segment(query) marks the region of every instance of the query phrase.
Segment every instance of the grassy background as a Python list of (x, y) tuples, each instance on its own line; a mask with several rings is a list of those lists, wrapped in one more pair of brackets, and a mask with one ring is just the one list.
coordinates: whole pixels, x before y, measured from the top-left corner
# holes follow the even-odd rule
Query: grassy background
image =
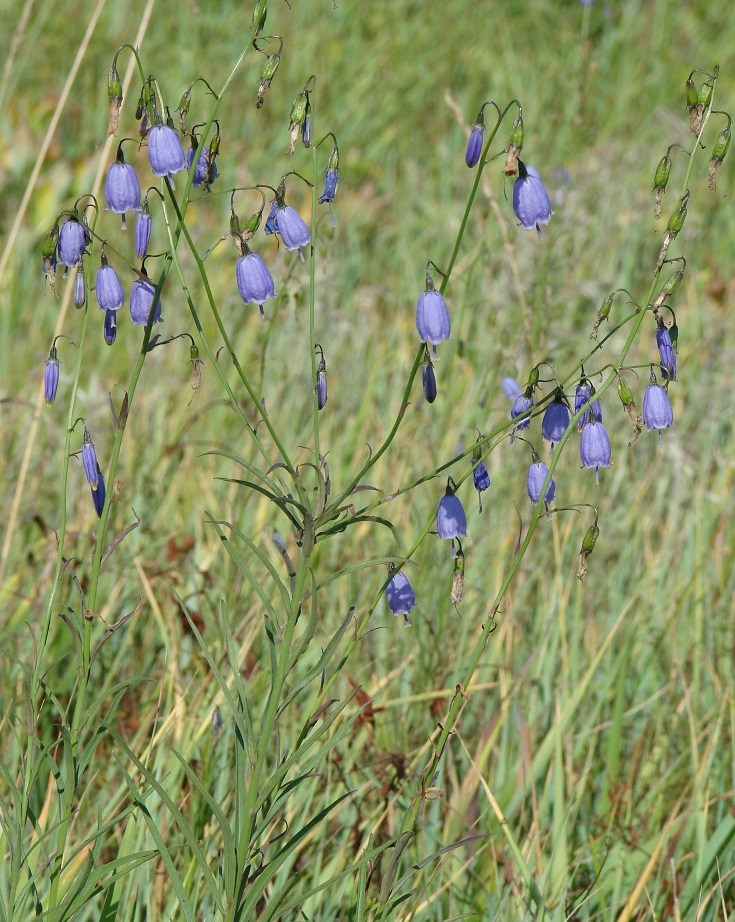
[[(414, 310), (427, 259), (446, 265), (473, 177), (462, 163), (466, 131), (483, 99), (522, 101), (526, 128), (525, 158), (540, 170), (556, 205), (543, 241), (517, 227), (498, 169), (489, 168), (447, 294), (454, 330), (437, 363), (440, 397), (427, 408), (416, 385), (398, 440), (368, 478), (387, 495), (434, 469), (508, 415), (499, 381), (547, 358), (562, 373), (586, 350), (598, 305), (617, 286), (643, 298), (663, 236), (653, 219), (652, 176), (668, 144), (689, 144), (683, 85), (692, 67), (722, 67), (716, 105), (728, 108), (735, 88), (735, 36), (730, 7), (723, 3), (610, 2), (607, 8), (533, 2), (484, 11), (463, 0), (435, 4), (380, 0), (365, 8), (322, 1), (271, 6), (267, 29), (285, 36), (283, 62), (261, 112), (254, 110), (259, 64), (246, 64), (222, 107), (221, 185), (274, 182), (290, 167), (308, 172), (311, 153), (286, 154), (289, 104), (311, 73), (316, 74), (315, 135), (334, 130), (342, 151), (335, 233), (323, 218), (317, 249), (317, 339), (325, 346), (331, 385), (321, 433), (335, 491), (342, 487), (396, 415), (415, 350)], [(727, 311), (732, 301), (733, 163), (724, 161), (715, 195), (706, 190), (705, 153), (695, 169), (688, 222), (671, 250), (688, 258), (687, 275), (674, 303), (680, 329), (680, 380), (671, 388), (677, 427), (665, 433), (663, 453), (645, 432), (631, 450), (628, 420), (610, 391), (603, 407), (615, 460), (597, 488), (572, 447), (557, 469), (557, 502), (597, 504), (602, 532), (583, 587), (574, 577), (585, 521), (571, 513), (543, 523), (507, 598), (413, 842), (404, 854), (397, 919), (535, 918), (506, 830), (524, 855), (553, 917), (726, 919), (735, 907), (732, 795), (735, 785), (733, 588), (733, 350)], [(118, 682), (131, 683), (114, 725), (197, 828), (215, 870), (222, 851), (205, 808), (171, 751), (176, 747), (224, 805), (231, 793), (232, 722), (215, 737), (209, 721), (222, 696), (174, 598), (184, 599), (215, 656), (223, 655), (225, 611), (254, 702), (265, 697), (269, 680), (261, 607), (205, 521), (204, 511), (230, 521), (266, 549), (275, 530), (296, 550), (281, 518), (259, 497), (214, 478), (239, 475), (212, 448), (251, 452), (209, 366), (193, 400), (187, 346), (181, 341), (151, 354), (128, 426), (111, 533), (143, 518), (104, 567), (99, 616), (111, 624), (141, 604), (136, 616), (107, 642), (94, 668), (100, 696)], [(1, 756), (12, 778), (20, 771), (26, 676), (53, 572), (64, 428), (63, 397), (75, 363), (74, 347), (63, 340), (60, 406), (39, 408), (40, 378), (60, 308), (38, 271), (40, 240), (59, 212), (93, 185), (106, 124), (105, 76), (116, 46), (133, 40), (143, 16), (142, 3), (104, 4), (36, 181), (28, 187), (34, 163), (95, 5), (51, 1), (0, 11), (2, 90), (0, 339), (6, 355), (0, 393), (0, 493), (6, 514), (0, 592)], [(480, 518), (469, 485), (461, 493), (469, 514), (466, 590), (460, 616), (448, 602), (452, 565), (443, 542), (424, 540), (409, 571), (419, 602), (410, 631), (400, 628), (382, 602), (333, 691), (343, 699), (358, 684), (380, 709), (349, 727), (313, 778), (296, 789), (285, 814), (290, 829), (347, 789), (355, 792), (281, 870), (273, 888), (295, 879), (301, 892), (333, 877), (367, 845), (395, 835), (418, 786), (417, 772), (513, 555), (519, 527), (514, 503), (526, 519), (525, 446), (504, 443), (487, 460), (493, 482)], [(236, 296), (231, 243), (216, 249), (206, 264), (236, 347), (296, 460), (307, 460), (311, 426), (307, 268), (260, 238), (281, 295), (264, 322)], [(173, 106), (196, 74), (221, 84), (244, 41), (251, 10), (226, 1), (206, 7), (158, 0), (140, 50)], [(139, 338), (123, 324), (114, 349), (104, 347), (98, 322), (85, 361), (78, 399), (104, 464), (112, 443), (108, 391), (119, 404)], [(101, 815), (109, 819), (128, 802), (117, 748), (105, 740), (82, 781), (70, 842), (79, 849)], [(176, 905), (161, 865), (152, 859), (121, 882), (119, 919), (174, 918)], [(67, 555), (82, 589), (86, 586), (96, 523), (80, 464), (71, 467)], [(387, 530), (364, 526), (319, 547), (313, 563), (320, 577), (365, 559), (398, 552)], [(364, 612), (383, 582), (383, 571), (363, 570), (332, 583), (322, 599), (318, 646), (333, 633), (351, 605)], [(444, 483), (434, 479), (382, 507), (410, 548), (434, 511)], [(75, 676), (72, 638), (56, 618), (44, 678), (62, 706), (72, 698)], [(348, 919), (357, 881), (350, 874), (301, 906), (308, 919)], [(192, 233), (204, 251), (227, 229), (229, 197), (214, 196), (190, 210)], [(108, 859), (122, 847), (155, 847), (143, 822), (119, 823), (103, 840)], [(166, 335), (192, 329), (184, 300), (171, 285), (163, 297)], [(29, 793), (39, 832), (56, 800), (48, 772)], [(280, 727), (286, 749), (309, 713), (298, 698)], [(147, 804), (172, 849), (182, 841), (159, 798)], [(641, 365), (656, 357), (652, 320), (630, 358)], [(474, 832), (488, 837), (423, 864), (426, 857)], [(41, 715), (37, 736), (48, 742), (58, 730), (51, 710)], [(676, 152), (671, 187), (664, 201), (664, 222), (682, 179)], [(58, 607), (79, 605), (78, 591), (66, 575)], [(122, 108), (124, 131), (133, 134), (134, 87)], [(389, 857), (375, 869), (367, 898), (376, 899)], [(183, 848), (175, 859), (195, 890), (195, 873)], [(202, 893), (192, 898), (202, 919), (216, 916)], [(206, 100), (196, 94), (190, 123), (206, 116)], [(62, 329), (73, 341), (79, 317), (71, 310)], [(10, 245), (15, 217), (29, 187), (30, 199)], [(308, 196), (289, 184), (301, 212), (308, 215)], [(243, 216), (260, 204), (245, 194), (237, 202)], [(183, 261), (197, 299), (202, 298), (189, 261)], [(98, 918), (99, 903), (92, 902), (78, 918)], [(116, 222), (106, 215), (102, 233), (116, 235)], [(634, 386), (640, 407), (646, 369)], [(43, 847), (35, 857), (43, 881)]]

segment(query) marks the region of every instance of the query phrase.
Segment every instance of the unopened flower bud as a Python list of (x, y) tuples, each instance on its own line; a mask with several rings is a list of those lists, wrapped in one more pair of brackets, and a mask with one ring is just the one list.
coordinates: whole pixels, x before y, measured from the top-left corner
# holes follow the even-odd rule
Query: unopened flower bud
[(674, 273), (665, 283), (662, 290), (669, 296), (673, 295), (679, 287), (683, 279), (684, 271), (683, 269)]
[(632, 391), (626, 381), (622, 376), (618, 376), (617, 389), (620, 400), (624, 407), (634, 403), (634, 399)]
[(46, 360), (44, 372), (44, 398), (47, 405), (52, 405), (56, 398), (58, 388), (60, 364), (57, 357), (57, 351), (55, 345), (52, 345), (48, 359)]
[(728, 125), (720, 132), (714, 146), (709, 168), (708, 188), (712, 191), (716, 191), (716, 174), (727, 153), (730, 144), (731, 136), (731, 123), (728, 115)]
[(596, 340), (600, 325), (608, 319), (611, 311), (613, 300), (613, 294), (609, 294), (604, 300), (598, 310), (598, 315), (594, 325), (593, 330), (589, 337)]
[(436, 400), (437, 394), (437, 384), (433, 365), (429, 355), (428, 347), (425, 347), (424, 360), (422, 371), (422, 378), (424, 397), (428, 403), (432, 403)]
[(312, 139), (311, 136), (311, 116), (309, 110), (310, 106), (307, 106), (307, 112), (303, 121), (301, 134), (302, 142), (305, 148), (310, 148)]
[(261, 109), (264, 103), (264, 97), (266, 92), (270, 86), (280, 63), (280, 53), (274, 53), (267, 57), (262, 69), (260, 82), (257, 93), (257, 97), (256, 108)]
[(711, 103), (714, 87), (714, 81), (712, 77), (708, 76), (704, 81), (698, 93), (698, 104), (704, 108), (708, 107)]
[(121, 81), (115, 64), (113, 64), (108, 73), (109, 121), (107, 135), (109, 136), (116, 133), (119, 123), (119, 115), (122, 99), (123, 98)]
[(694, 107), (698, 104), (698, 92), (691, 75), (690, 75), (686, 82), (686, 86), (685, 90), (686, 94), (686, 104), (690, 109)]
[(600, 531), (597, 523), (595, 523), (589, 527), (583, 539), (581, 551), (590, 555), (594, 549), (597, 540), (599, 536)]
[(74, 281), (73, 296), (73, 303), (78, 310), (84, 306), (86, 299), (86, 282), (82, 263), (80, 262), (76, 268), (76, 272)]
[(687, 205), (690, 194), (688, 190), (681, 198), (675, 210), (670, 217), (667, 227), (668, 232), (673, 236), (679, 233), (683, 225), (687, 215)]
[(667, 152), (658, 164), (654, 178), (654, 185), (655, 201), (654, 210), (656, 221), (661, 217), (661, 201), (670, 176), (672, 164), (671, 158)]
[(317, 410), (323, 409), (327, 401), (327, 375), (326, 364), (322, 347), (318, 344), (315, 344), (320, 353), (320, 361), (316, 373), (315, 389), (317, 398)]
[(308, 101), (308, 92), (302, 91), (295, 99), (291, 107), (290, 120), (290, 142), (289, 153), (293, 155), (295, 148), (295, 143), (302, 131), (302, 127), (306, 118)]
[(262, 215), (261, 216), (261, 211), (253, 214), (245, 220), (245, 228), (243, 235), (246, 239), (250, 239), (256, 232), (260, 224)]

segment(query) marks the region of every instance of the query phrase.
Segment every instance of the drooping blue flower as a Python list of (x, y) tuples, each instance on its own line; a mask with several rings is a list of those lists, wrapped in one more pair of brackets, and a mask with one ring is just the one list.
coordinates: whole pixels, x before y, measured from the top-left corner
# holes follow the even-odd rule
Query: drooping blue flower
[(301, 248), (309, 245), (311, 241), (309, 229), (298, 213), (290, 206), (284, 205), (278, 208), (276, 219), (277, 223), (277, 230), (280, 235), (284, 245), (288, 251), (298, 250), (300, 258), (304, 259)]
[[(574, 414), (576, 415), (594, 394), (594, 389), (591, 383), (588, 379), (583, 377), (577, 386), (575, 394), (575, 399)], [(581, 432), (585, 423), (591, 418), (595, 418), (598, 422), (602, 422), (602, 414), (599, 400), (595, 400), (592, 404), (590, 408), (581, 416), (577, 423), (578, 430)]]
[(427, 268), (426, 277), (426, 289), (419, 297), (416, 312), (416, 327), (422, 343), (431, 343), (436, 353), (436, 346), (449, 338), (451, 330), (451, 323), (446, 303), (441, 292), (435, 290), (433, 282)]
[(518, 163), (518, 176), (514, 182), (513, 195), (513, 207), (520, 224), (527, 230), (535, 228), (541, 238), (540, 225), (547, 225), (553, 213), (550, 198), (543, 185), (539, 173), (532, 167), (527, 167), (519, 158)]
[(117, 311), (109, 310), (105, 313), (103, 333), (105, 342), (110, 347), (115, 341), (117, 333)]
[(666, 390), (655, 382), (655, 377), (652, 373), (651, 377), (652, 383), (645, 389), (642, 410), (643, 421), (648, 431), (658, 429), (659, 439), (659, 444), (662, 445), (662, 429), (674, 426), (673, 410)]
[(672, 343), (671, 336), (668, 328), (663, 323), (659, 323), (656, 333), (656, 338), (660, 359), (662, 376), (664, 380), (675, 381), (676, 377), (677, 355)]
[(60, 372), (60, 364), (57, 357), (57, 351), (55, 345), (52, 345), (48, 359), (46, 360), (44, 372), (44, 397), (46, 405), (52, 405), (56, 398), (58, 388)]
[(95, 286), (95, 295), (101, 311), (116, 311), (124, 305), (125, 297), (122, 285), (113, 267), (107, 265), (107, 258), (103, 254), (101, 267), (97, 271)]
[(71, 269), (80, 263), (85, 250), (91, 239), (89, 230), (85, 224), (72, 215), (60, 228), (58, 239), (58, 261)]
[(481, 493), (490, 487), (491, 481), (485, 464), (481, 461), (472, 460), (473, 470), (473, 483), (478, 493), (479, 505), (479, 512), (482, 513), (482, 500)]
[(85, 474), (89, 484), (93, 491), (97, 490), (99, 481), (99, 467), (97, 458), (95, 448), (88, 430), (85, 425), (83, 441), (81, 452), (82, 462)]
[[(208, 147), (202, 147), (198, 156), (193, 178), (192, 183), (193, 186), (199, 186), (207, 180), (207, 175), (210, 151)], [(195, 149), (190, 147), (187, 152), (186, 157), (186, 169), (190, 172), (194, 161)], [(215, 161), (212, 165), (212, 170), (209, 179), (210, 183), (215, 181), (220, 175)]]
[(121, 227), (126, 228), (126, 211), (139, 211), (141, 194), (138, 178), (132, 165), (127, 163), (123, 160), (118, 159), (110, 168), (107, 177), (105, 187), (105, 194), (108, 210), (121, 215)]
[(448, 483), (445, 494), (440, 501), (437, 514), (437, 530), (440, 538), (452, 541), (452, 548), (454, 554), (454, 538), (466, 538), (466, 516), (460, 500), (454, 493), (450, 483)]
[(135, 238), (136, 256), (139, 260), (143, 260), (147, 253), (152, 227), (152, 219), (147, 207), (147, 203), (145, 200), (141, 209), (136, 218)]
[(274, 199), (271, 205), (270, 211), (264, 226), (264, 231), (266, 235), (270, 235), (278, 233), (278, 225), (277, 221), (278, 213), (278, 202)]
[[(132, 325), (147, 325), (151, 312), (155, 291), (155, 287), (148, 282), (137, 278), (131, 289), (130, 300), (130, 310)], [(156, 301), (153, 323), (158, 323), (161, 319), (161, 305), (159, 297)]]
[(565, 401), (562, 393), (557, 392), (553, 400), (548, 406), (544, 414), (542, 421), (542, 434), (543, 440), (551, 443), (551, 450), (553, 453), (554, 446), (560, 442), (569, 425), (570, 419), (570, 413)]
[(320, 204), (324, 203), (328, 203), (329, 207), (331, 222), (333, 227), (337, 226), (333, 215), (332, 204), (334, 200), (339, 180), (339, 171), (336, 169), (327, 169), (325, 176), (325, 185), (323, 194), (319, 197), (318, 201)]
[(106, 489), (104, 479), (98, 464), (97, 469), (97, 487), (92, 489), (92, 498), (96, 514), (101, 518), (105, 503), (106, 497)]
[(415, 593), (411, 586), (409, 581), (402, 570), (397, 570), (386, 588), (386, 597), (390, 609), (394, 616), (403, 615), (406, 626), (411, 626), (408, 617), (416, 605)]
[(238, 259), (236, 265), (236, 277), (238, 290), (245, 305), (253, 303), (258, 305), (262, 316), (264, 316), (263, 305), (267, 299), (276, 297), (273, 278), (262, 259), (258, 254), (250, 252), (245, 245), (245, 254)]
[(507, 377), (502, 380), (501, 385), (504, 394), (507, 398), (515, 401), (522, 393), (522, 389), (518, 382), (513, 377)]
[(532, 395), (532, 391), (529, 387), (526, 392), (522, 393), (515, 399), (510, 412), (511, 419), (519, 421), (513, 430), (513, 433), (525, 430), (530, 427), (530, 423), (531, 411), (534, 405), (534, 400)]
[(592, 419), (586, 423), (582, 431), (580, 446), (580, 459), (585, 469), (594, 469), (596, 474), (596, 483), (599, 484), (599, 467), (608, 468), (611, 463), (611, 448), (608, 435), (602, 423)]
[(465, 161), (468, 168), (472, 168), (478, 163), (481, 154), (485, 128), (484, 121), (480, 124), (476, 123), (473, 127), (468, 140), (465, 157)]
[[(543, 486), (549, 473), (547, 465), (541, 461), (537, 453), (534, 451), (532, 457), (532, 462), (529, 467), (527, 475), (527, 491), (530, 501), (533, 505), (537, 504), (542, 494)], [(555, 482), (552, 477), (549, 483), (544, 499), (546, 509), (548, 514), (549, 504), (554, 501), (555, 493)]]
[(152, 172), (158, 177), (171, 176), (185, 168), (185, 155), (178, 135), (175, 130), (167, 125), (161, 124), (152, 128), (148, 135), (148, 155)]

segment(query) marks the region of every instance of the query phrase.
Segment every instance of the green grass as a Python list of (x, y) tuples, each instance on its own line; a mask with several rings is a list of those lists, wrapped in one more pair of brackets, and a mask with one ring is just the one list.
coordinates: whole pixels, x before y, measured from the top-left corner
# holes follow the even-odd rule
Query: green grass
[[(691, 68), (721, 66), (715, 108), (729, 108), (735, 87), (734, 28), (727, 4), (610, 3), (610, 11), (536, 2), (483, 10), (470, 3), (270, 4), (267, 30), (284, 36), (283, 61), (260, 112), (254, 106), (260, 63), (248, 59), (221, 103), (220, 189), (278, 180), (289, 167), (311, 176), (311, 151), (287, 157), (289, 105), (310, 75), (316, 73), (315, 136), (334, 130), (342, 158), (334, 233), (321, 209), (315, 258), (316, 334), (329, 362), (329, 401), (318, 422), (334, 495), (344, 489), (395, 420), (417, 345), (413, 318), (427, 259), (446, 267), (474, 176), (462, 162), (467, 130), (484, 99), (523, 102), (526, 156), (560, 200), (542, 241), (517, 227), (497, 160), (487, 167), (447, 291), (454, 329), (436, 364), (440, 398), (428, 407), (415, 383), (397, 439), (363, 481), (383, 492), (353, 495), (396, 526), (401, 546), (381, 524), (361, 523), (317, 545), (306, 571), (289, 522), (265, 497), (226, 478), (254, 479), (226, 454), (262, 464), (207, 355), (200, 389), (193, 393), (188, 339), (154, 350), (147, 358), (126, 427), (105, 547), (141, 516), (101, 569), (96, 609), (85, 622), (97, 523), (79, 461), (69, 462), (65, 559), (47, 642), (39, 635), (53, 586), (68, 398), (77, 356), (74, 344), (59, 340), (63, 382), (54, 408), (40, 405), (41, 373), (61, 311), (65, 335), (78, 343), (83, 319), (67, 301), (55, 301), (39, 270), (39, 244), (58, 213), (91, 187), (115, 153), (95, 150), (106, 130), (106, 74), (117, 46), (136, 39), (144, 7), (104, 4), (34, 185), (30, 174), (93, 10), (58, 1), (19, 10), (0, 10), (3, 113), (0, 170), (0, 340), (6, 349), (0, 396), (0, 493), (6, 526), (0, 536), (0, 918), (121, 919), (225, 919), (243, 858), (237, 840), (255, 803), (249, 853), (258, 870), (239, 895), (242, 919), (730, 919), (735, 908), (733, 562), (733, 350), (730, 328), (733, 163), (724, 160), (715, 194), (706, 190), (706, 150), (696, 162), (687, 222), (668, 255), (686, 255), (686, 279), (672, 301), (679, 325), (679, 380), (670, 387), (677, 426), (658, 440), (646, 431), (630, 449), (631, 426), (611, 387), (602, 400), (615, 463), (600, 478), (579, 469), (575, 435), (555, 470), (558, 505), (595, 504), (601, 532), (584, 585), (574, 577), (590, 510), (543, 518), (506, 594), (435, 776), (421, 778), (515, 553), (521, 518), (532, 518), (525, 491), (526, 446), (502, 441), (486, 460), (492, 481), (479, 517), (471, 484), (459, 489), (468, 513), (465, 596), (458, 611), (448, 602), (453, 568), (446, 542), (424, 538), (406, 569), (420, 602), (405, 630), (380, 600), (365, 632), (357, 632), (385, 581), (385, 568), (362, 563), (407, 554), (432, 522), (446, 473), (386, 502), (384, 498), (430, 474), (508, 418), (500, 381), (547, 359), (565, 376), (584, 352), (602, 298), (620, 285), (644, 299), (686, 165), (677, 152), (659, 226), (653, 221), (652, 173), (670, 143), (691, 147), (683, 87)], [(295, 464), (313, 461), (308, 267), (258, 234), (256, 247), (272, 267), (279, 296), (262, 320), (236, 296), (232, 242), (222, 243), (204, 263), (234, 349)], [(172, 106), (200, 72), (219, 87), (245, 44), (252, 11), (226, 1), (213, 10), (159, 0), (140, 39), (146, 69), (157, 74)], [(109, 395), (119, 412), (141, 337), (125, 323), (112, 350), (103, 345), (97, 306), (91, 311), (77, 405), (94, 436), (104, 472), (114, 446)], [(201, 253), (228, 230), (229, 195), (214, 194), (191, 205), (186, 222)], [(655, 347), (652, 318), (646, 318), (625, 373), (640, 405)], [(196, 331), (173, 271), (163, 295), (164, 336)], [(222, 346), (189, 251), (179, 248), (181, 267), (212, 349)], [(319, 584), (296, 619), (287, 569), (271, 538), (280, 533), (306, 591)], [(224, 351), (217, 364), (251, 425), (258, 416)], [(87, 635), (96, 653), (80, 708), (79, 670)], [(613, 335), (597, 368), (619, 356), (628, 328)], [(135, 80), (125, 98), (121, 124), (134, 133)], [(188, 123), (206, 120), (211, 102), (198, 89)], [(260, 196), (242, 191), (235, 200), (241, 218), (259, 208)], [(310, 195), (289, 183), (291, 202), (308, 218)], [(410, 838), (400, 838), (422, 792), (425, 797)], [(116, 218), (103, 215), (99, 232), (119, 240)], [(612, 322), (631, 310), (621, 293), (613, 303)], [(262, 424), (257, 429), (272, 462), (278, 457)], [(448, 471), (458, 480), (471, 470), (465, 458)], [(36, 681), (44, 693), (36, 713), (29, 692)], [(168, 245), (159, 219), (151, 249)], [(288, 644), (304, 647), (286, 672)], [(713, 115), (706, 144), (725, 122)]]

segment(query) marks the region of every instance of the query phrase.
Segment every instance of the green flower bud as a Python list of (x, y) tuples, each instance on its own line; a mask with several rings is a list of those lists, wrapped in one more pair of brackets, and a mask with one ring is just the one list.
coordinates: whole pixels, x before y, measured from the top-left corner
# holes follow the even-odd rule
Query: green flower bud
[(58, 226), (54, 225), (49, 231), (42, 242), (42, 259), (53, 259), (56, 250), (58, 238)]
[(261, 213), (257, 212), (250, 216), (245, 222), (245, 228), (247, 232), (249, 232), (250, 236), (254, 235), (258, 229), (261, 221)]
[(668, 232), (675, 236), (682, 228), (687, 215), (687, 205), (690, 193), (687, 191), (681, 198), (675, 210), (670, 217), (667, 227)]
[(605, 298), (598, 312), (598, 316), (601, 321), (608, 319), (609, 315), (611, 311), (613, 300), (613, 295), (611, 294)]
[(528, 381), (528, 388), (534, 388), (538, 385), (540, 377), (539, 367), (538, 365), (530, 370)]
[(520, 111), (513, 123), (510, 138), (510, 144), (514, 146), (520, 150), (522, 148), (524, 139), (524, 128), (522, 115)]
[(665, 189), (669, 179), (672, 166), (672, 161), (667, 151), (660, 161), (656, 169), (654, 180), (654, 189)]
[(302, 125), (305, 120), (308, 100), (308, 94), (303, 90), (296, 98), (292, 105), (290, 115), (290, 124), (293, 128), (294, 125)]
[(598, 525), (595, 523), (588, 528), (583, 540), (580, 552), (589, 555), (593, 551), (600, 532)]
[(717, 160), (721, 163), (724, 159), (728, 150), (731, 138), (731, 130), (729, 125), (720, 132), (713, 148), (712, 160)]
[(686, 104), (690, 109), (696, 107), (698, 103), (698, 92), (691, 75), (690, 75), (686, 82)]
[(714, 88), (714, 81), (712, 77), (707, 77), (703, 83), (699, 91), (697, 100), (698, 104), (705, 108), (709, 106), (711, 102)]
[(108, 73), (108, 99), (111, 103), (113, 101), (121, 102), (123, 97), (122, 92), (122, 87), (120, 77), (114, 62)]
[(679, 270), (673, 274), (665, 283), (662, 290), (668, 296), (673, 295), (679, 287), (683, 279), (684, 270)]
[(269, 55), (264, 64), (261, 73), (261, 80), (267, 81), (270, 84), (280, 64), (280, 53), (274, 53)]
[(627, 407), (634, 404), (634, 398), (630, 387), (622, 376), (618, 376), (617, 389), (619, 398), (624, 407)]

